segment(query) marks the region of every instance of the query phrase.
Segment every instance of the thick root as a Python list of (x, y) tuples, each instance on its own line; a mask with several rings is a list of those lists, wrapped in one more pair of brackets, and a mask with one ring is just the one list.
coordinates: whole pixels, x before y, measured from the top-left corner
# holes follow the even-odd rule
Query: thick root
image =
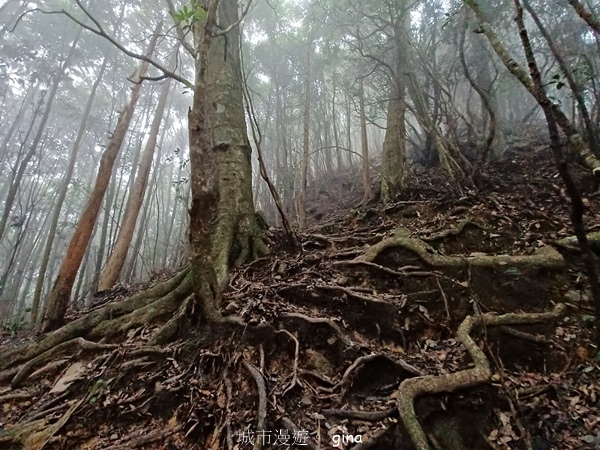
[(29, 361), (61, 344), (76, 338), (87, 336), (90, 331), (101, 325), (105, 321), (128, 314), (154, 302), (168, 295), (178, 287), (187, 277), (189, 269), (185, 269), (170, 279), (134, 296), (93, 311), (65, 325), (59, 329), (50, 333), (39, 343), (31, 344), (26, 344), (4, 354), (0, 355), (0, 372), (10, 368), (22, 362)]
[(94, 328), (89, 334), (90, 338), (95, 340), (100, 339), (106, 339), (112, 336), (124, 335), (127, 331), (138, 326), (147, 326), (153, 323), (154, 320), (172, 314), (179, 308), (181, 304), (192, 292), (191, 278), (187, 277), (172, 291), (157, 300), (118, 318), (104, 321)]
[(473, 360), (475, 367), (455, 373), (436, 376), (432, 375), (407, 379), (401, 383), (398, 392), (398, 400), (397, 404), (400, 416), (417, 450), (431, 450), (426, 436), (418, 420), (414, 407), (414, 399), (419, 396), (427, 394), (433, 394), (441, 392), (453, 392), (458, 389), (469, 387), (488, 381), (491, 376), (490, 364), (486, 356), (473, 339), (470, 334), (474, 327), (541, 323), (556, 320), (566, 312), (566, 306), (560, 303), (552, 312), (540, 313), (495, 315), (491, 314), (485, 314), (477, 317), (469, 316), (462, 322), (457, 333), (457, 338), (465, 347)]
[(536, 249), (532, 255), (517, 256), (505, 255), (481, 255), (464, 257), (460, 256), (449, 256), (437, 254), (434, 249), (422, 240), (408, 237), (401, 232), (392, 237), (388, 238), (368, 248), (362, 256), (356, 258), (355, 261), (374, 262), (379, 255), (387, 249), (401, 247), (414, 253), (425, 263), (436, 268), (460, 268), (467, 267), (496, 268), (510, 266), (522, 268), (542, 267), (552, 270), (559, 270), (565, 267), (564, 257), (552, 247), (547, 246)]

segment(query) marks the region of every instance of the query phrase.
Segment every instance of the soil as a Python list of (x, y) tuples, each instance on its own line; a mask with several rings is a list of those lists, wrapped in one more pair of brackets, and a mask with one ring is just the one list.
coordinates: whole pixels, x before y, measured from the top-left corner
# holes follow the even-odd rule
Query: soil
[[(408, 380), (434, 374), (433, 383), (479, 366), (456, 332), (466, 318), (547, 313), (564, 303), (567, 312), (556, 319), (533, 324), (486, 326), (484, 321), (469, 334), (490, 362), (490, 378), (438, 393), (418, 396), (414, 402), (416, 414), (432, 449), (600, 449), (600, 366), (598, 350), (593, 343), (593, 315), (580, 254), (558, 246), (564, 265), (507, 260), (477, 266), (475, 259), (498, 255), (532, 257), (570, 234), (568, 202), (546, 148), (514, 151), (488, 171), (480, 189), (454, 192), (437, 169), (426, 174), (427, 184), (416, 178), (395, 203), (351, 208), (361, 200), (360, 174), (349, 172), (324, 182), (312, 194), (311, 227), (298, 235), (302, 251), (292, 251), (280, 229), (269, 230), (271, 254), (233, 271), (223, 311), (238, 318), (214, 330), (188, 328), (180, 331), (187, 338), (167, 346), (150, 347), (146, 344), (161, 324), (136, 328), (116, 342), (55, 357), (12, 388), (6, 371), (0, 373), (0, 448), (91, 449), (182, 449), (337, 448), (410, 450), (415, 448), (397, 408)], [(574, 164), (572, 170), (585, 197), (588, 231), (599, 229), (600, 201), (588, 172)], [(367, 260), (368, 249), (384, 242), (414, 242), (432, 256), (426, 260), (408, 248), (394, 244)], [(41, 338), (31, 334), (5, 332), (0, 338), (1, 351)], [(29, 445), (2, 443), (2, 437), (26, 425)], [(131, 293), (128, 289), (114, 293), (104, 292), (99, 302), (111, 302)], [(459, 261), (456, 266), (442, 265), (442, 261)]]

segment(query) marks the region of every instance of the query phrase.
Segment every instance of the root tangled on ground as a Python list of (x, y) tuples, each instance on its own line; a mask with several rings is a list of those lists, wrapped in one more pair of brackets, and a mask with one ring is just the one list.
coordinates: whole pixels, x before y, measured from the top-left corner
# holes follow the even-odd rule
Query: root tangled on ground
[[(336, 437), (357, 437), (353, 449), (447, 450), (525, 447), (527, 439), (545, 440), (558, 448), (587, 448), (575, 430), (587, 429), (590, 450), (594, 447), (594, 400), (599, 393), (590, 355), (580, 348), (590, 332), (578, 325), (588, 310), (585, 290), (574, 301), (578, 279), (574, 254), (555, 244), (565, 237), (558, 234), (566, 221), (554, 223), (538, 207), (539, 216), (529, 216), (505, 205), (518, 203), (514, 199), (498, 200), (492, 194), (480, 197), (424, 201), (420, 198), (406, 198), (381, 210), (365, 209), (330, 221), (299, 235), (302, 252), (276, 248), (282, 236), (272, 235), (272, 254), (233, 270), (223, 307), (224, 321), (210, 331), (190, 321), (191, 280), (187, 269), (137, 294), (96, 307), (40, 339), (30, 335), (28, 341), (5, 340), (0, 355), (0, 447), (36, 449), (119, 448), (278, 448), (288, 432), (287, 446), (300, 439), (313, 449), (333, 447)], [(554, 430), (576, 402), (579, 420), (558, 435)]]

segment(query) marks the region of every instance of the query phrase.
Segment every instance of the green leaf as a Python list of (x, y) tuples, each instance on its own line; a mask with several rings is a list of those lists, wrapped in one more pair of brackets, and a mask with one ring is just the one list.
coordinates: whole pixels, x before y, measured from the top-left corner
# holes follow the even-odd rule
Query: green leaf
[(195, 18), (198, 20), (202, 20), (206, 19), (207, 15), (207, 11), (201, 7), (197, 7), (195, 13)]

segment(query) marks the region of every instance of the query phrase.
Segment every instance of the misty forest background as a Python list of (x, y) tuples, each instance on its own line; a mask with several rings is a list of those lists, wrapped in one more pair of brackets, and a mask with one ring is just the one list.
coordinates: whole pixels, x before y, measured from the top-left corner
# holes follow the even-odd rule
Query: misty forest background
[[(310, 201), (323, 194), (342, 210), (377, 197), (387, 202), (399, 192), (382, 185), (382, 151), (388, 146), (401, 148), (409, 170), (397, 169), (399, 188), (412, 179), (427, 180), (430, 168), (442, 167), (450, 190), (474, 187), (487, 165), (502, 159), (507, 149), (544, 141), (547, 134), (542, 109), (492, 51), (471, 11), (461, 1), (319, 1), (253, 1), (242, 24), (243, 76), (254, 117), (247, 117), (253, 147), (260, 146), (267, 173), (281, 197), (283, 208), (294, 226), (302, 228), (330, 213)], [(74, 1), (5, 1), (0, 7), (0, 293), (0, 322), (15, 327), (29, 321), (33, 304), (36, 318), (50, 289), (95, 179), (101, 155), (133, 87), (129, 80), (139, 63), (101, 37), (83, 29), (63, 14), (48, 14), (64, 9), (90, 25)], [(91, 303), (133, 193), (136, 178), (147, 171), (147, 186), (134, 234), (119, 281), (128, 285), (149, 280), (162, 272), (183, 266), (187, 262), (189, 181), (187, 112), (192, 100), (191, 90), (175, 80), (143, 81), (140, 98), (115, 167), (106, 196), (72, 294), (72, 307), (79, 309)], [(584, 22), (567, 0), (527, 1), (526, 22), (548, 95), (582, 133), (592, 151), (600, 150), (593, 138), (600, 125), (600, 38), (590, 25), (599, 23), (593, 14)], [(184, 4), (153, 0), (90, 1), (83, 3), (109, 34), (131, 52), (143, 54), (158, 23), (163, 22), (152, 58), (189, 79), (194, 72), (193, 61), (181, 46), (168, 8), (185, 21)], [(527, 68), (514, 18), (514, 4), (507, 2), (481, 2), (491, 26), (513, 59)], [(255, 150), (253, 154), (254, 204), (271, 226), (282, 225), (267, 184), (261, 179)], [(405, 120), (390, 127), (389, 114), (397, 114), (393, 87), (401, 77), (406, 87)], [(356, 174), (362, 185), (326, 182), (344, 174)], [(150, 66), (148, 77), (161, 78), (162, 73)], [(599, 6), (581, 2), (591, 11)]]

